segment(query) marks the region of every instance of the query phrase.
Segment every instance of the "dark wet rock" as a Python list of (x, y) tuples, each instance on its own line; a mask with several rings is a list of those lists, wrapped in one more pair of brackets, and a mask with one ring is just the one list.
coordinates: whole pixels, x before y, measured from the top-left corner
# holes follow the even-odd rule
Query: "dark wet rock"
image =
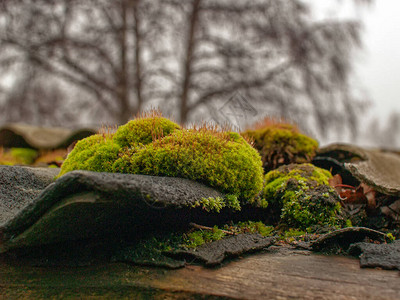
[(0, 227), (4, 225), (8, 221), (9, 221), (22, 210), (33, 202), (46, 187), (55, 181), (55, 177), (58, 173), (60, 169), (46, 168), (16, 167), (15, 166), (0, 166)]
[(346, 162), (363, 161), (368, 159), (367, 155), (364, 149), (360, 148), (360, 147), (348, 144), (342, 144), (332, 144), (322, 147), (318, 150), (317, 157), (329, 157), (339, 162)]
[(328, 170), (334, 175), (339, 174), (344, 182), (349, 185), (358, 186), (360, 183), (345, 166), (345, 163), (331, 157), (322, 156), (324, 154), (321, 154), (321, 156), (315, 156), (312, 162), (315, 166)]
[(112, 260), (115, 262), (121, 262), (134, 265), (145, 266), (158, 267), (170, 269), (177, 269), (185, 267), (186, 263), (184, 260), (177, 260), (161, 254), (158, 254), (157, 256), (149, 254), (150, 253), (141, 252), (142, 255), (138, 255), (137, 250), (138, 252), (137, 246), (132, 248), (126, 248), (116, 253)]
[(160, 247), (160, 244), (168, 245), (169, 242), (166, 237), (159, 239), (153, 237), (143, 239), (134, 245), (128, 246), (118, 250), (112, 257), (112, 261), (117, 262), (122, 262), (130, 264), (145, 266), (150, 266), (166, 268), (171, 269), (176, 269), (181, 268), (185, 266), (185, 260), (175, 259), (170, 257), (166, 255), (164, 255), (162, 247)]
[(53, 149), (66, 148), (73, 142), (95, 134), (98, 130), (90, 129), (80, 129), (74, 130), (63, 128), (51, 128), (39, 127), (23, 124), (14, 123), (8, 124), (0, 128), (0, 146), (7, 147), (7, 148), (16, 147), (39, 149)]
[(180, 259), (184, 258), (189, 261), (195, 260), (200, 262), (209, 267), (215, 266), (221, 263), (225, 259), (231, 257), (236, 257), (245, 253), (257, 251), (273, 245), (275, 238), (271, 237), (264, 237), (259, 234), (238, 234), (240, 235), (231, 236), (220, 240), (205, 244), (195, 249), (183, 250), (177, 250), (169, 253), (172, 257)]
[(89, 266), (99, 262), (109, 262), (111, 256), (115, 249), (108, 244), (103, 244), (100, 242), (90, 241), (79, 241), (60, 244), (44, 245), (35, 247), (19, 248), (12, 251), (0, 254), (0, 258), (3, 257), (10, 263), (14, 263), (37, 267), (80, 267)]
[(389, 244), (381, 244), (367, 243), (363, 242), (352, 244), (349, 249), (349, 254), (360, 257), (360, 266), (363, 268), (377, 268), (377, 267), (390, 270), (395, 269), (400, 270), (400, 240), (397, 240)]
[(310, 244), (311, 248), (316, 251), (329, 252), (342, 252), (347, 250), (351, 244), (368, 240), (371, 240), (379, 242), (386, 242), (386, 235), (378, 231), (367, 228), (361, 227), (350, 227), (341, 229), (325, 234), (321, 236)]
[[(71, 240), (94, 238), (98, 236), (128, 233), (139, 236), (142, 232), (165, 228), (182, 227), (194, 221), (202, 222), (213, 213), (208, 213), (201, 209), (190, 209), (194, 202), (203, 198), (223, 196), (220, 193), (199, 183), (179, 178), (157, 177), (141, 175), (105, 173), (99, 173), (84, 171), (75, 171), (67, 174), (48, 186), (35, 198), (40, 188), (49, 181), (44, 182), (42, 186), (38, 186), (37, 191), (26, 201), (26, 193), (14, 193), (14, 197), (9, 200), (13, 203), (28, 202), (21, 210), (16, 209), (11, 212), (7, 212), (7, 222), (0, 226), (0, 253), (12, 248), (60, 242)], [(3, 182), (9, 182), (18, 177), (29, 178), (28, 183), (36, 180), (30, 169), (26, 168), (18, 168), (11, 172), (3, 172)], [(6, 194), (13, 194), (7, 189), (15, 189), (15, 185), (1, 185)], [(24, 189), (27, 183), (20, 180), (21, 188)], [(6, 214), (4, 210), (0, 214)]]

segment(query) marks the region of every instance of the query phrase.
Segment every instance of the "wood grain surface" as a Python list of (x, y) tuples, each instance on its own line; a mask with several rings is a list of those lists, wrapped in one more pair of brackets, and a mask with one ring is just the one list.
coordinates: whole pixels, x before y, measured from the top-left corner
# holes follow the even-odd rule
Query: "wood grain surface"
[(76, 298), (109, 299), (264, 299), (400, 299), (400, 277), (398, 272), (373, 269), (360, 269), (358, 259), (346, 257), (317, 255), (302, 251), (289, 251), (277, 253), (262, 253), (237, 259), (218, 268), (210, 269), (192, 265), (178, 270), (169, 270), (132, 266), (121, 264), (99, 264), (90, 267), (72, 268), (43, 268), (20, 265), (2, 260), (0, 264), (0, 295), (6, 299)]

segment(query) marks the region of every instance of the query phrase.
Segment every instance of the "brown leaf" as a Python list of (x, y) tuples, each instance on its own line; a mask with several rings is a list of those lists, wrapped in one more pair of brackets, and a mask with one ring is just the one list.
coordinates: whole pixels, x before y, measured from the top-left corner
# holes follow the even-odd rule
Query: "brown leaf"
[(362, 186), (361, 185), (355, 190), (344, 190), (339, 194), (343, 202), (349, 204), (365, 204), (368, 202), (366, 197), (364, 194), (364, 190)]
[(342, 191), (342, 187), (339, 186), (342, 184), (342, 178), (339, 173), (330, 178), (329, 181), (328, 180), (330, 186), (335, 189), (338, 194), (340, 194)]

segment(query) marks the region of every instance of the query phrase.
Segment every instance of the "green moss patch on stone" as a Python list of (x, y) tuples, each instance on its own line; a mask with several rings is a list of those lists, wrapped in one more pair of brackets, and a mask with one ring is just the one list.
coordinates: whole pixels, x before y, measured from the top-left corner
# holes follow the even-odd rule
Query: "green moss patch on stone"
[(305, 135), (300, 133), (296, 126), (288, 124), (267, 120), (260, 124), (253, 130), (248, 130), (242, 133), (242, 135), (253, 140), (254, 142), (254, 146), (259, 152), (262, 158), (263, 164), (265, 171), (273, 170), (281, 165), (293, 163), (305, 163), (310, 162), (315, 155), (318, 147), (318, 142), (311, 138)]
[(241, 199), (252, 200), (262, 190), (263, 172), (259, 155), (239, 134), (222, 132), (218, 132), (205, 127), (200, 129), (192, 129), (176, 131), (164, 138), (156, 140), (140, 149), (133, 155), (129, 152), (123, 154), (114, 165), (114, 171), (159, 176), (182, 177), (200, 182), (215, 188), (224, 193), (237, 196)]
[(263, 191), (264, 198), (271, 202), (280, 214), (280, 222), (285, 224), (290, 227), (302, 229), (306, 229), (313, 226), (326, 226), (337, 227), (344, 226), (346, 223), (340, 215), (340, 203), (337, 195), (332, 188), (328, 186), (328, 181), (331, 176), (330, 173), (325, 170), (315, 167), (310, 164), (300, 164), (302, 165), (291, 164), (270, 172), (265, 177), (265, 185)]
[(254, 203), (257, 195), (262, 191), (263, 177), (263, 171), (260, 157), (256, 150), (249, 145), (244, 138), (237, 133), (220, 130), (214, 127), (204, 126), (199, 128), (183, 129), (173, 122), (154, 113), (131, 121), (117, 129), (116, 134), (98, 134), (79, 141), (62, 166), (59, 176), (74, 170), (85, 170), (102, 172), (128, 173), (158, 176), (179, 177), (197, 181), (213, 188), (228, 195), (220, 201), (204, 201), (200, 204), (206, 209), (219, 211), (223, 207), (230, 207), (240, 211), (239, 200)]
[(33, 163), (38, 154), (38, 153), (36, 150), (28, 148), (11, 148), (11, 154), (15, 159), (17, 161), (23, 164), (28, 165)]
[(118, 157), (121, 146), (113, 140), (112, 135), (108, 134), (96, 134), (79, 141), (74, 148), (69, 154), (62, 166), (59, 177), (73, 170), (83, 170), (99, 172), (111, 172), (113, 163)]
[(181, 130), (134, 151), (134, 156), (129, 148), (113, 165), (113, 171), (124, 173), (133, 173), (160, 176), (181, 177), (201, 182), (229, 194), (238, 196), (244, 199), (253, 199), (262, 188), (262, 170), (258, 154), (243, 140), (235, 141), (230, 139), (232, 135), (215, 134), (211, 131)]
[(273, 226), (268, 226), (260, 221), (246, 221), (242, 222), (239, 222), (235, 224), (227, 224), (220, 227), (216, 226), (208, 229), (209, 230), (203, 229), (197, 230), (183, 235), (183, 242), (181, 247), (186, 248), (196, 248), (204, 244), (219, 240), (226, 237), (230, 235), (247, 234), (253, 234), (257, 233), (265, 237), (272, 236), (275, 230)]
[(112, 260), (116, 261), (132, 263), (139, 265), (161, 267), (173, 269), (184, 267), (185, 263), (184, 261), (176, 260), (164, 255), (165, 252), (168, 252), (179, 248), (183, 241), (183, 238), (182, 234), (174, 233), (164, 233), (166, 234), (147, 237), (142, 239), (133, 245), (121, 249), (113, 256)]
[(226, 195), (224, 198), (220, 197), (214, 197), (202, 198), (194, 203), (192, 206), (193, 208), (197, 207), (201, 207), (208, 212), (215, 212), (219, 213), (222, 208), (227, 207), (240, 211), (241, 210), (241, 206), (237, 196), (233, 195)]
[(0, 165), (28, 165), (32, 164), (38, 155), (38, 151), (28, 148), (13, 148), (6, 150), (2, 148), (0, 148)]
[(146, 145), (152, 143), (156, 139), (167, 136), (175, 130), (182, 128), (177, 124), (168, 119), (164, 118), (159, 115), (153, 115), (148, 117), (138, 118), (128, 122), (128, 123), (119, 127), (115, 133), (114, 137), (114, 141), (122, 147), (131, 147), (135, 145)]
[(181, 246), (185, 248), (196, 248), (204, 244), (222, 239), (227, 234), (222, 230), (217, 227), (218, 226), (213, 226), (212, 230), (197, 230), (192, 232), (185, 235), (184, 236), (183, 244)]
[(274, 226), (269, 226), (260, 221), (246, 221), (242, 222), (238, 222), (237, 224), (224, 225), (223, 229), (231, 232), (235, 234), (246, 233), (258, 233), (265, 237), (268, 236), (272, 236), (275, 230)]

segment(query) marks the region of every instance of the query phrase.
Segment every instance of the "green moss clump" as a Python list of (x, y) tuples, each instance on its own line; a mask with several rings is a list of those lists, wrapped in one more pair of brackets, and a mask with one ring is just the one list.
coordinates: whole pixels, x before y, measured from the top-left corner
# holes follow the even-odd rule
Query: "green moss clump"
[(235, 210), (241, 210), (240, 202), (239, 201), (236, 195), (228, 195), (224, 198), (220, 197), (215, 197), (203, 198), (200, 200), (195, 202), (192, 206), (193, 207), (201, 207), (208, 212), (213, 211), (219, 213), (222, 208), (227, 207), (233, 208)]
[(137, 145), (146, 145), (152, 143), (156, 139), (171, 134), (175, 130), (180, 129), (180, 126), (168, 119), (162, 117), (158, 115), (148, 117), (140, 118), (130, 121), (126, 124), (119, 127), (116, 132), (113, 139), (117, 143), (122, 147), (131, 147)]
[(219, 213), (222, 208), (225, 207), (225, 202), (223, 198), (219, 197), (215, 197), (215, 198), (210, 197), (208, 198), (203, 198), (200, 200), (195, 202), (192, 207), (201, 207), (208, 212), (213, 211)]
[(387, 235), (386, 233), (386, 238), (390, 241), (388, 242), (392, 242), (396, 240), (396, 239), (393, 235), (392, 233), (388, 233)]
[(293, 163), (305, 163), (310, 162), (315, 155), (318, 147), (318, 142), (308, 136), (301, 134), (297, 128), (293, 125), (276, 122), (272, 122), (271, 120), (267, 120), (260, 124), (259, 124), (255, 130), (248, 130), (242, 133), (242, 135), (253, 140), (254, 142), (254, 146), (259, 152), (262, 158), (263, 166), (266, 172), (277, 168), (282, 165)]
[(268, 226), (264, 224), (264, 223), (260, 221), (256, 222), (252, 221), (246, 221), (244, 222), (240, 222), (236, 224), (230, 225), (225, 225), (224, 228), (227, 231), (231, 232), (235, 234), (246, 233), (258, 233), (265, 237), (267, 236), (271, 236), (274, 232), (275, 230), (273, 226)]
[(235, 235), (240, 234), (248, 233), (253, 234), (258, 233), (265, 237), (273, 235), (274, 231), (274, 227), (265, 225), (263, 222), (245, 221), (247, 222), (240, 222), (236, 224), (227, 224), (222, 227), (223, 229), (219, 228), (218, 226), (214, 226), (213, 228), (197, 230), (183, 235), (183, 243), (181, 246), (185, 248), (196, 248), (204, 244), (219, 240), (225, 237), (229, 234)]
[(201, 182), (217, 189), (224, 193), (237, 196), (241, 200), (245, 199), (251, 202), (262, 189), (263, 175), (260, 156), (239, 134), (231, 132), (220, 132), (205, 127), (200, 129), (191, 129), (174, 131), (170, 135), (157, 140), (134, 151), (134, 155), (128, 150), (113, 164), (114, 171), (159, 176), (181, 177)]
[(118, 249), (112, 258), (112, 261), (120, 261), (133, 263), (139, 265), (163, 267), (176, 269), (184, 266), (184, 262), (168, 257), (164, 253), (179, 249), (181, 244), (183, 243), (183, 233), (172, 233), (164, 232), (162, 233), (155, 233), (150, 236), (146, 236), (137, 241), (132, 245)]
[(179, 177), (197, 181), (214, 188), (226, 194), (222, 199), (204, 199), (198, 204), (208, 210), (218, 211), (223, 207), (230, 207), (240, 211), (240, 199), (253, 203), (258, 201), (256, 196), (261, 192), (263, 183), (263, 171), (260, 157), (257, 151), (249, 145), (240, 134), (233, 132), (220, 131), (216, 128), (205, 126), (199, 128), (183, 129), (171, 121), (153, 113), (120, 126), (114, 134), (100, 134), (89, 137), (78, 142), (63, 164), (59, 176), (74, 170), (85, 170), (103, 172), (127, 173), (160, 176)]
[(38, 156), (38, 152), (36, 150), (28, 148), (11, 148), (11, 152), (10, 150), (12, 156), (18, 163), (28, 165), (32, 164), (37, 156)]
[(290, 228), (289, 230), (282, 232), (283, 233), (279, 236), (283, 239), (291, 238), (294, 237), (298, 237), (303, 236), (307, 234), (307, 232), (301, 230)]
[(112, 135), (104, 134), (96, 134), (79, 141), (74, 148), (69, 154), (67, 158), (62, 165), (61, 170), (58, 176), (59, 177), (73, 170), (83, 170), (99, 172), (111, 172), (113, 162), (118, 158), (119, 152), (121, 147), (112, 140)]
[(227, 234), (222, 230), (217, 227), (218, 226), (213, 226), (212, 230), (199, 230), (186, 234), (183, 242), (182, 247), (187, 248), (196, 248), (204, 244), (222, 239)]
[(281, 212), (280, 217), (280, 222), (292, 227), (302, 229), (306, 229), (312, 226), (324, 226), (339, 227), (345, 225), (345, 221), (340, 215), (340, 203), (336, 193), (328, 185), (328, 181), (332, 174), (327, 171), (308, 164), (303, 164), (299, 165), (291, 164), (292, 165), (283, 166), (266, 174), (263, 192), (264, 197), (269, 200), (277, 210)]
[(29, 165), (33, 163), (37, 157), (38, 155), (38, 151), (28, 148), (13, 148), (6, 150), (2, 148), (0, 148), (0, 165)]

